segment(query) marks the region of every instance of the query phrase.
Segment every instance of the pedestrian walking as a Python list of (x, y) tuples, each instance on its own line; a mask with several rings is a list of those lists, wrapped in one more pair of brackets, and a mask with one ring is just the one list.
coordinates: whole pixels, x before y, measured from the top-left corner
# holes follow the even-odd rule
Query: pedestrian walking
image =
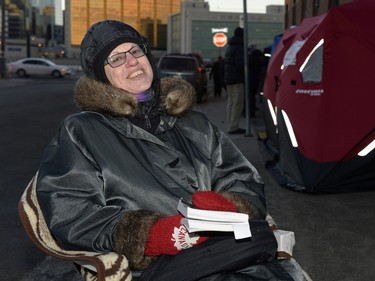
[(248, 70), (249, 75), (248, 79), (249, 83), (249, 93), (247, 93), (249, 98), (249, 107), (250, 117), (255, 117), (257, 108), (257, 97), (259, 93), (260, 89), (260, 84), (262, 80), (262, 71), (263, 55), (261, 50), (254, 48), (249, 50), (248, 62), (249, 68), (248, 66), (249, 72)]
[(215, 60), (213, 64), (209, 76), (211, 81), (213, 78), (214, 86), (214, 96), (217, 97), (221, 97), (222, 89), (223, 87), (224, 89), (224, 61), (222, 57), (218, 56), (216, 60)]

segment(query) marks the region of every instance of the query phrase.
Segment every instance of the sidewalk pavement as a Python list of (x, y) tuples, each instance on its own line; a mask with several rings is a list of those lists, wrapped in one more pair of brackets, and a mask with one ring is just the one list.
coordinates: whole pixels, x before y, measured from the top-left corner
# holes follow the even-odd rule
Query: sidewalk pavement
[[(375, 213), (375, 192), (323, 195), (314, 195), (292, 191), (279, 186), (265, 167), (266, 161), (273, 160), (264, 143), (260, 137), (264, 136), (265, 127), (262, 116), (261, 102), (255, 118), (250, 119), (252, 136), (238, 135), (228, 135), (259, 172), (265, 183), (265, 188), (268, 211), (281, 229), (295, 232), (296, 242), (293, 253), (294, 257), (314, 281), (329, 281), (333, 280), (348, 281), (372, 281), (375, 275), (374, 260), (371, 249), (375, 249), (373, 234), (375, 227), (375, 223), (373, 217)], [(75, 281), (81, 280), (76, 270), (71, 263), (47, 257), (40, 266), (26, 276), (22, 281), (66, 280)], [(226, 97), (216, 98), (211, 95), (205, 103), (197, 105), (194, 109), (204, 112), (213, 123), (226, 132)], [(246, 128), (246, 121), (244, 117), (240, 124), (242, 128)]]

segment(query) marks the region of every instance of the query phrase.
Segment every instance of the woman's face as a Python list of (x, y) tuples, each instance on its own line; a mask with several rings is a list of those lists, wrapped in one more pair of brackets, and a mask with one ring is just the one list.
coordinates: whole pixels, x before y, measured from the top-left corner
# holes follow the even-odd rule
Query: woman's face
[[(136, 95), (144, 92), (150, 88), (153, 80), (153, 71), (149, 61), (146, 55), (136, 58), (129, 52), (126, 55), (126, 59), (125, 63), (119, 66), (114, 68), (108, 64), (104, 67), (106, 76), (111, 84), (116, 87)], [(123, 43), (111, 51), (109, 58), (119, 53), (125, 52), (129, 50), (137, 44), (134, 43)]]

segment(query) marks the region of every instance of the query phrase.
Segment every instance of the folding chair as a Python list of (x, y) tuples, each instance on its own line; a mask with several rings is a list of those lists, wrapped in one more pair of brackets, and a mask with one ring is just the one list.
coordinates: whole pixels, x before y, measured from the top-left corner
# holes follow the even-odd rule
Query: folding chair
[(18, 207), (19, 215), (24, 228), (32, 241), (36, 245), (47, 254), (56, 258), (74, 262), (80, 266), (80, 272), (84, 281), (128, 281), (132, 280), (131, 272), (128, 266), (128, 262), (125, 256), (113, 252), (105, 253), (101, 253), (86, 251), (66, 250), (60, 247), (51, 234), (48, 228), (38, 202), (36, 194), (36, 189), (37, 173), (28, 185), (21, 198)]

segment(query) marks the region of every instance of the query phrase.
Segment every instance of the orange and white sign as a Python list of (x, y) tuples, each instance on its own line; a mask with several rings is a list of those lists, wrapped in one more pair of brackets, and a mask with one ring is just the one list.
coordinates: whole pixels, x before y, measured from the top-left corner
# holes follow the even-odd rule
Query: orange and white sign
[(214, 33), (213, 40), (213, 44), (218, 47), (224, 47), (227, 43), (227, 36), (223, 33), (216, 33), (215, 35)]

